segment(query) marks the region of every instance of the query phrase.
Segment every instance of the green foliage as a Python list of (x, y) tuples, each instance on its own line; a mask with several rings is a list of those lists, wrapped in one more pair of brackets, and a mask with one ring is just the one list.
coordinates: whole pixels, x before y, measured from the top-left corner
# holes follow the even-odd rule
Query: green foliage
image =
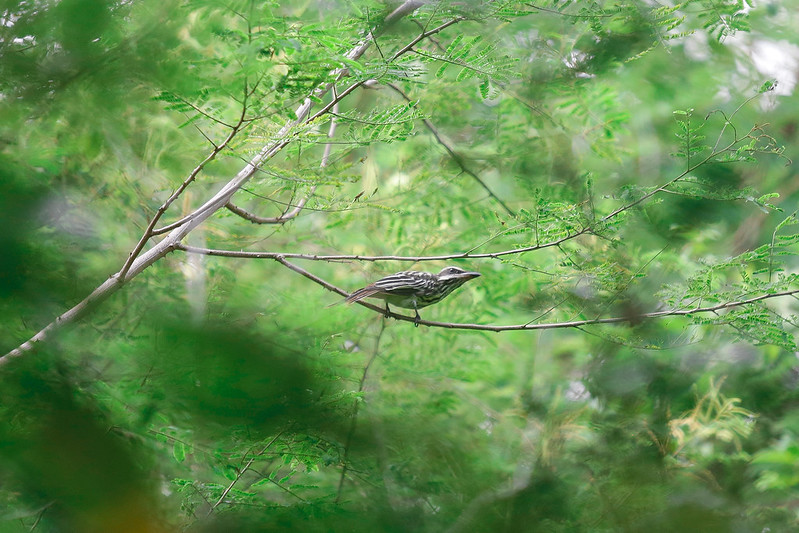
[(700, 10), (697, 16), (702, 23), (702, 27), (706, 30), (718, 40), (721, 41), (726, 37), (733, 35), (739, 31), (749, 31), (749, 26), (746, 14), (744, 3), (737, 0), (720, 1), (712, 0), (707, 2), (699, 2)]
[[(2, 353), (17, 347), (119, 270), (168, 197), (178, 192), (138, 255), (153, 252), (175, 222), (190, 216), (259, 158), (257, 173), (230, 199), (238, 208), (220, 209), (185, 237), (183, 245), (270, 253), (267, 258), (213, 257), (172, 249), (106, 299), (92, 302), (87, 314), (0, 368), (0, 531), (704, 531), (789, 531), (797, 529), (797, 382), (798, 198), (790, 160), (799, 110), (791, 78), (765, 81), (757, 46), (788, 48), (796, 39), (796, 6), (749, 6), (737, 1), (699, 0), (668, 6), (636, 1), (428, 2), (394, 20), (395, 2), (107, 2), (0, 3), (0, 308)], [(420, 315), (453, 328), (419, 326), (386, 318), (319, 287), (320, 281), (350, 292), (383, 275), (410, 268), (437, 271), (451, 263), (483, 274)]]
[(675, 111), (674, 115), (677, 120), (678, 128), (677, 138), (679, 139), (679, 146), (680, 150), (673, 155), (687, 159), (688, 168), (691, 168), (691, 161), (692, 157), (710, 148), (702, 144), (706, 136), (699, 133), (702, 126), (692, 126), (691, 121), (693, 110), (687, 110), (685, 111)]
[(413, 132), (415, 123), (424, 117), (417, 110), (416, 102), (410, 102), (385, 109), (375, 110), (364, 116), (358, 116), (354, 112), (350, 112), (338, 115), (341, 123), (350, 125), (346, 137), (355, 144), (362, 144), (367, 145), (373, 142), (391, 142), (404, 140)]

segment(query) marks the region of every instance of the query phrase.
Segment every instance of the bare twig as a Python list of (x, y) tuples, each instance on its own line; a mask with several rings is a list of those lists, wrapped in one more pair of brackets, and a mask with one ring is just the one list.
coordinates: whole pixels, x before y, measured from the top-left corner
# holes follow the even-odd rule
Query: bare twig
[(179, 244), (174, 248), (193, 253), (198, 253), (207, 255), (259, 259), (274, 259), (278, 257), (319, 261), (364, 261), (368, 262), (387, 261), (417, 262), (455, 260), (460, 259), (473, 259), (498, 258), (503, 256), (528, 252), (559, 245), (568, 240), (589, 232), (588, 227), (576, 233), (570, 234), (558, 240), (531, 246), (495, 252), (480, 253), (462, 252), (429, 256), (413, 256), (385, 255), (375, 256), (351, 254), (328, 255), (281, 252), (256, 252), (214, 249)]
[(283, 433), (283, 430), (276, 435), (263, 447), (261, 451), (253, 455), (246, 464), (245, 466), (238, 470), (235, 479), (233, 479), (220, 496), (218, 500), (209, 508), (208, 515), (212, 514), (214, 511), (225, 499), (234, 486), (249, 469), (255, 460), (263, 455), (271, 446)]
[[(470, 176), (487, 192), (489, 196), (499, 204), (511, 217), (515, 217), (515, 212), (501, 199), (496, 195), (480, 177), (467, 166), (463, 157), (455, 151), (453, 147), (445, 140), (438, 130), (429, 119), (423, 117), (422, 121), (441, 146), (447, 151), (454, 162), (460, 167), (462, 171)], [(386, 85), (402, 96), (409, 103), (413, 101), (401, 88), (392, 83), (387, 83)]]
[[(340, 476), (337, 494), (335, 501), (336, 505), (340, 502), (346, 477), (349, 467), (349, 454), (357, 424), (357, 419), (360, 406), (360, 400), (356, 399), (353, 406), (353, 411), (349, 430), (346, 439), (342, 461), (342, 470)], [(379, 352), (380, 342), (382, 335), (385, 330), (385, 321), (381, 321), (381, 327), (377, 335), (372, 353), (363, 370), (358, 389), (358, 394), (363, 393), (368, 373)]]

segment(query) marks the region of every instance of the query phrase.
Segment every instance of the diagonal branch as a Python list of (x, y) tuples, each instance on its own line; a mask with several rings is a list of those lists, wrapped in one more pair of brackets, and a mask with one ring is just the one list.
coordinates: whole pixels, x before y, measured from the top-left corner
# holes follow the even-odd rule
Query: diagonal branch
[[(312, 196), (318, 186), (313, 185), (304, 197), (299, 200), (293, 208), (289, 205), (281, 215), (277, 217), (261, 217), (251, 213), (237, 206), (229, 201), (225, 206), (227, 209), (248, 221), (258, 224), (282, 224), (298, 216), (307, 202)], [(338, 104), (336, 104), (331, 113), (331, 120), (328, 133), (328, 139), (332, 139), (335, 134), (337, 123)], [(328, 142), (325, 146), (320, 165), (322, 169), (327, 167), (332, 147), (332, 143)]]
[[(496, 195), (480, 177), (467, 166), (463, 157), (458, 153), (454, 149), (443, 137), (429, 119), (423, 117), (422, 121), (440, 145), (444, 147), (452, 159), (461, 169), (465, 173), (472, 177), (488, 194), (494, 200), (512, 217), (516, 216), (515, 212), (501, 199)], [(392, 83), (387, 83), (386, 85), (402, 96), (409, 103), (413, 102), (411, 98), (399, 87)]]
[(252, 455), (246, 464), (240, 469), (238, 469), (236, 476), (225, 489), (215, 503), (209, 508), (208, 515), (212, 514), (217, 507), (223, 502), (235, 485), (250, 468), (256, 459), (263, 456), (266, 452), (277, 440), (283, 433), (283, 430), (276, 435), (257, 453)]

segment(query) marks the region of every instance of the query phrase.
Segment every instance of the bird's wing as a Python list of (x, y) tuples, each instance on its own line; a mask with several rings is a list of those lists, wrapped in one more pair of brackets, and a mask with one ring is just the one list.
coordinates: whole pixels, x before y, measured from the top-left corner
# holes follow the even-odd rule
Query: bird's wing
[(352, 293), (345, 301), (349, 304), (374, 295), (378, 293), (388, 293), (398, 295), (411, 295), (420, 289), (424, 288), (429, 281), (432, 275), (425, 276), (426, 273), (414, 272), (400, 272), (380, 279), (371, 284)]
[(411, 294), (420, 289), (425, 288), (430, 281), (432, 276), (424, 276), (428, 273), (412, 272), (402, 272), (382, 278), (371, 285), (382, 291), (389, 292), (393, 294)]

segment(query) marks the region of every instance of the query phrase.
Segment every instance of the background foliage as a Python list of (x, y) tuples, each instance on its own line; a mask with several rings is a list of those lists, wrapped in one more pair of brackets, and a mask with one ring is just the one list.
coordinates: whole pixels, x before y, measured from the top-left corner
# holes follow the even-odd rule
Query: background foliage
[[(670, 7), (644, 2), (425, 2), (399, 22), (381, 23), (396, 6), (375, 2), (118, 2), (0, 2), (0, 286), (0, 352), (12, 350), (119, 270), (159, 207), (235, 127), (236, 135), (186, 188), (159, 225), (177, 221), (203, 203), (271, 141), (315, 88), (334, 81), (337, 91), (315, 98), (317, 110), (351, 84), (376, 80), (352, 91), (328, 114), (284, 133), (291, 142), (234, 196), (236, 206), (260, 217), (278, 217), (302, 206), (296, 217), (260, 225), (222, 209), (188, 236), (186, 244), (206, 248), (325, 255), (409, 256), (421, 261), (217, 257), (177, 251), (155, 263), (77, 323), (0, 368), (0, 530), (91, 531), (719, 531), (793, 531), (799, 524), (796, 322), (797, 183), (792, 162), (798, 102), (794, 95), (799, 54), (795, 2), (690, 1)], [(349, 292), (382, 275), (410, 268), (436, 270), (454, 263), (484, 274), (421, 315), (426, 320), (487, 325), (551, 324), (533, 331), (486, 331), (412, 326), (357, 306), (334, 306), (341, 298), (296, 272), (301, 268)], [(344, 55), (373, 28), (379, 28), (362, 58)], [(449, 26), (407, 47), (419, 34), (450, 22)], [(330, 73), (341, 66), (349, 73), (339, 81)]]

